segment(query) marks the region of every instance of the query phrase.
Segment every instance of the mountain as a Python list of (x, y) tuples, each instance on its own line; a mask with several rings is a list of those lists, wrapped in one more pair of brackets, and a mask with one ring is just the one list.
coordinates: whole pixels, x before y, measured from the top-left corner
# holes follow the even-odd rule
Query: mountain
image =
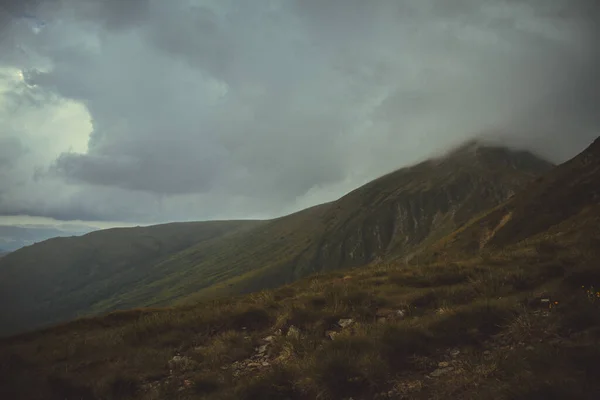
[(143, 306), (162, 306), (177, 302), (188, 303), (207, 298), (246, 293), (279, 286), (316, 272), (364, 265), (390, 255), (405, 255), (452, 232), (476, 215), (502, 202), (553, 166), (530, 153), (470, 142), (444, 155), (381, 177), (333, 202), (310, 208), (282, 218), (259, 222), (215, 222), (197, 226), (212, 228), (195, 232), (200, 236), (190, 235), (179, 225), (153, 227), (154, 232), (165, 228), (172, 242), (166, 244), (141, 228), (101, 231), (78, 238), (56, 239), (22, 249), (0, 261), (1, 305), (11, 305), (2, 309), (0, 321), (6, 334), (84, 315)]
[(224, 235), (233, 231), (258, 224), (254, 221), (215, 221), (217, 222), (177, 223), (146, 227), (110, 229), (92, 232), (80, 237), (57, 237), (13, 252), (0, 259), (0, 332), (7, 333), (28, 329), (74, 318), (81, 314), (94, 313), (94, 305), (111, 296), (127, 293), (130, 287), (142, 280), (153, 265), (172, 254), (192, 245)]
[(563, 243), (572, 243), (578, 246), (586, 245), (588, 249), (600, 249), (600, 243), (597, 239), (597, 234), (600, 227), (600, 138), (597, 139), (582, 153), (531, 183), (526, 191), (521, 192), (470, 223), (433, 247), (433, 251), (438, 253), (465, 254), (513, 245), (523, 241), (558, 240)]
[[(458, 229), (426, 246), (417, 241), (404, 253), (402, 235), (397, 248), (392, 235), (382, 261), (349, 269), (319, 273), (273, 290), (176, 307), (120, 311), (97, 317), (79, 319), (46, 329), (0, 340), (0, 397), (27, 399), (152, 399), (156, 398), (207, 399), (372, 399), (376, 398), (445, 399), (597, 399), (600, 395), (600, 344), (600, 206), (597, 193), (600, 186), (600, 141), (596, 141), (585, 152), (534, 180), (500, 204), (471, 217)], [(328, 226), (325, 218), (342, 200), (288, 216), (301, 229), (306, 220)], [(285, 233), (275, 219), (247, 231), (267, 235)], [(396, 255), (411, 254), (418, 259), (422, 253), (438, 255), (416, 267)], [(459, 154), (477, 161), (491, 150), (477, 146)], [(453, 221), (465, 200), (448, 209)], [(510, 155), (510, 166), (516, 153), (495, 149), (492, 154)], [(422, 183), (414, 179), (410, 187), (422, 188)], [(236, 230), (222, 239), (236, 237), (242, 233)], [(359, 195), (350, 204), (364, 205)], [(345, 197), (346, 201), (360, 193), (362, 188)], [(442, 162), (458, 159), (455, 152)], [(354, 214), (370, 213), (364, 209), (354, 209)], [(317, 250), (322, 240), (315, 240)]]
[(94, 228), (81, 226), (64, 226), (59, 229), (51, 227), (41, 226), (18, 226), (0, 225), (0, 248), (9, 251), (14, 251), (20, 248), (55, 237), (61, 237), (78, 236), (95, 230)]
[[(369, 183), (333, 202), (276, 220), (252, 232), (252, 244), (242, 235), (230, 236), (227, 243), (220, 241), (215, 245), (236, 248), (236, 252), (216, 251), (223, 260), (215, 264), (211, 260), (199, 259), (198, 255), (214, 252), (213, 242), (192, 247), (164, 264), (172, 268), (183, 262), (201, 274), (213, 268), (220, 272), (221, 282), (203, 289), (197, 286), (182, 291), (192, 293), (191, 299), (213, 297), (218, 294), (246, 293), (291, 282), (301, 277), (317, 272), (364, 265), (391, 255), (405, 255), (450, 233), (476, 215), (504, 201), (537, 177), (552, 168), (551, 164), (538, 158), (531, 153), (470, 142), (440, 157), (393, 172)], [(208, 282), (204, 276), (200, 275), (196, 282)]]

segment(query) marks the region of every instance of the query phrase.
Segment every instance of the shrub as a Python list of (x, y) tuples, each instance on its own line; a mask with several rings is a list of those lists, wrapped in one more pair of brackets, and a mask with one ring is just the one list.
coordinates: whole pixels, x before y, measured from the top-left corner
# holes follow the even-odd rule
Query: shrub
[(247, 381), (245, 381), (236, 387), (235, 399), (246, 400), (253, 400), (257, 399), (266, 400), (277, 400), (286, 399), (293, 400), (300, 399), (302, 394), (295, 382), (295, 371), (289, 368), (278, 366), (274, 366), (271, 370), (254, 377)]
[(411, 365), (411, 357), (414, 355), (424, 355), (429, 353), (432, 349), (431, 342), (431, 335), (423, 329), (418, 327), (409, 327), (402, 325), (391, 324), (385, 326), (378, 339), (380, 357), (385, 360), (391, 368), (395, 370), (404, 369)]
[(384, 380), (387, 374), (387, 367), (377, 352), (375, 344), (370, 340), (364, 337), (341, 336), (328, 343), (317, 353), (311, 374), (319, 386), (325, 388), (330, 399), (336, 399), (353, 396), (359, 396), (369, 392)]

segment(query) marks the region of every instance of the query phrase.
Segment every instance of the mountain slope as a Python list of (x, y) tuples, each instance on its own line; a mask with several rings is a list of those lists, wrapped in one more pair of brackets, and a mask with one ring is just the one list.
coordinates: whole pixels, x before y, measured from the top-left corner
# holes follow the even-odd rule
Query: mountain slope
[(61, 237), (80, 236), (96, 229), (90, 227), (75, 226), (70, 229), (58, 229), (49, 227), (31, 226), (12, 226), (0, 225), (0, 248), (7, 251), (14, 251), (20, 248), (55, 237)]
[[(180, 235), (171, 245), (156, 244), (154, 240), (135, 231), (108, 231), (96, 234), (108, 242), (97, 246), (84, 245), (91, 236), (66, 242), (50, 241), (24, 249), (0, 261), (0, 284), (5, 289), (0, 304), (11, 304), (10, 310), (3, 306), (0, 322), (16, 331), (74, 317), (78, 313), (89, 314), (136, 307), (169, 305), (176, 301), (189, 302), (202, 298), (244, 293), (279, 286), (315, 272), (363, 265), (382, 257), (407, 254), (450, 233), (477, 214), (504, 201), (552, 166), (529, 153), (487, 146), (473, 141), (441, 157), (399, 170), (375, 180), (336, 201), (270, 221), (237, 223), (206, 223), (203, 227), (212, 227), (198, 236), (186, 234), (174, 225), (169, 228), (169, 235)], [(129, 240), (118, 239), (116, 234), (131, 233)], [(124, 257), (122, 247), (136, 249)], [(44, 269), (40, 260), (53, 260)]]
[[(271, 221), (251, 231), (235, 234), (219, 240), (204, 242), (166, 260), (160, 264), (161, 271), (172, 271), (170, 276), (148, 281), (129, 292), (130, 304), (139, 304), (158, 290), (163, 294), (153, 298), (159, 301), (145, 305), (164, 305), (186, 293), (192, 294), (179, 301), (193, 301), (200, 298), (243, 293), (279, 286), (315, 272), (362, 265), (390, 254), (406, 254), (415, 248), (448, 234), (477, 214), (500, 203), (544, 172), (551, 168), (550, 164), (529, 153), (487, 146), (472, 141), (440, 158), (402, 169), (375, 180), (336, 201)], [(184, 270), (187, 279), (180, 279)]]
[[(363, 267), (320, 274), (274, 290), (187, 306), (123, 311), (99, 317), (81, 319), (39, 331), (0, 340), (0, 398), (43, 399), (88, 399), (127, 398), (145, 400), (160, 398), (205, 399), (372, 399), (377, 398), (444, 399), (597, 399), (600, 395), (599, 367), (600, 343), (600, 208), (598, 194), (600, 155), (596, 144), (573, 160), (560, 166), (501, 205), (465, 225), (436, 245), (457, 246), (464, 259), (414, 266), (400, 262), (382, 262)], [(338, 203), (333, 203), (292, 215), (296, 234), (303, 221), (320, 222)], [(272, 236), (282, 225), (278, 220), (250, 230), (257, 236), (253, 245), (260, 245), (260, 231)], [(540, 246), (539, 237), (561, 238), (554, 247)], [(474, 253), (469, 253), (462, 238), (476, 237)], [(595, 241), (594, 252), (580, 252), (590, 241)], [(481, 245), (490, 249), (485, 258), (476, 255)], [(498, 240), (495, 234), (509, 228)], [(502, 212), (513, 212), (510, 221)]]
[(551, 237), (558, 235), (562, 237), (577, 236), (574, 240), (581, 244), (583, 238), (588, 230), (598, 228), (600, 213), (600, 138), (598, 138), (582, 153), (543, 176), (537, 179), (523, 191), (434, 246), (434, 251), (443, 252), (447, 249), (451, 253), (467, 253), (486, 248), (496, 248), (515, 244), (527, 239), (546, 236)]
[(88, 314), (93, 311), (96, 303), (116, 294), (128, 292), (130, 286), (143, 279), (149, 267), (170, 255), (199, 242), (221, 236), (236, 230), (256, 225), (255, 221), (177, 223), (146, 227), (112, 229), (93, 232), (80, 237), (54, 238), (19, 250), (2, 257), (0, 261), (0, 333), (11, 333), (73, 318), (81, 314)]

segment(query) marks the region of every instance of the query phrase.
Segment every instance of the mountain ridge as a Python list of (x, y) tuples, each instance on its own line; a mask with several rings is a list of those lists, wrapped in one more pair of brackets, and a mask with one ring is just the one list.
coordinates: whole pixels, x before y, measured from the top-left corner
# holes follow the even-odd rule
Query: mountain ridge
[[(388, 257), (364, 266), (335, 271), (324, 271), (272, 290), (173, 307), (134, 309), (85, 318), (0, 340), (0, 397), (31, 399), (88, 399), (127, 398), (145, 400), (160, 398), (255, 399), (261, 398), (307, 400), (312, 399), (375, 398), (448, 399), (495, 398), (499, 399), (598, 398), (600, 383), (597, 379), (600, 331), (600, 204), (597, 194), (600, 178), (600, 154), (595, 146), (530, 183), (500, 204), (471, 217), (465, 224), (422, 251), (446, 251), (416, 265)], [(293, 215), (297, 224), (310, 215), (317, 223), (337, 205), (333, 203)], [(258, 225), (252, 232), (280, 233), (281, 225)], [(373, 201), (355, 194), (349, 197), (352, 204)], [(520, 219), (527, 229), (523, 231), (509, 224), (511, 219)], [(494, 233), (509, 229), (491, 245), (494, 235), (486, 230), (489, 225)], [(535, 205), (540, 215), (527, 213)], [(564, 202), (568, 211), (556, 213)]]
[[(188, 238), (180, 245), (166, 250), (150, 236), (133, 235), (138, 244), (122, 251), (134, 260), (127, 261), (100, 247), (86, 247), (86, 241), (97, 236), (92, 233), (83, 237), (41, 243), (10, 255), (0, 262), (0, 282), (7, 286), (1, 303), (27, 305), (24, 310), (0, 310), (27, 325), (27, 308), (39, 309), (31, 303), (42, 304), (47, 322), (57, 322), (74, 317), (70, 304), (79, 302), (77, 316), (144, 306), (162, 306), (178, 302), (193, 302), (200, 299), (246, 293), (279, 286), (316, 272), (364, 265), (392, 253), (407, 254), (452, 232), (475, 214), (501, 203), (536, 177), (551, 168), (551, 164), (529, 153), (478, 144), (473, 150), (453, 152), (441, 160), (428, 160), (385, 175), (349, 193), (338, 200), (272, 220), (244, 222), (204, 222), (215, 228), (221, 224), (234, 224), (236, 228), (198, 239)], [(149, 229), (169, 229), (175, 225), (168, 224), (134, 231), (125, 228), (95, 233), (106, 238)], [(24, 294), (30, 276), (36, 276), (35, 302)], [(68, 250), (55, 254), (58, 242), (79, 250), (70, 259)], [(45, 272), (34, 265), (40, 259), (47, 260), (49, 267)], [(104, 260), (106, 267), (94, 266), (94, 257)], [(90, 282), (93, 273), (100, 273), (103, 279)], [(53, 271), (52, 279), (40, 279), (48, 271)], [(103, 258), (104, 253), (113, 254), (112, 258)], [(1, 325), (10, 325), (10, 318)], [(20, 275), (15, 271), (20, 263)], [(55, 291), (58, 284), (62, 293)]]
[[(577, 230), (586, 229), (595, 223), (595, 212), (588, 212), (590, 208), (598, 208), (600, 203), (600, 138), (598, 138), (581, 153), (532, 182), (527, 189), (491, 210), (485, 215), (472, 221), (469, 225), (434, 246), (435, 251), (443, 253), (445, 248), (466, 253), (489, 248), (510, 246), (525, 240), (537, 237), (545, 232), (561, 231), (562, 235), (575, 235)], [(580, 213), (588, 215), (587, 220), (581, 220), (571, 228), (565, 227), (572, 218), (577, 220)], [(563, 226), (562, 230), (557, 228)]]

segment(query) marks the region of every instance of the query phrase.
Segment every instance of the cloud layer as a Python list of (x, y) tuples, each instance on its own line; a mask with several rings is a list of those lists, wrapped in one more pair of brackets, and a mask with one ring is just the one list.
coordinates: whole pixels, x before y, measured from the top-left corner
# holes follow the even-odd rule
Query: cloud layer
[(144, 222), (220, 218), (270, 217), (332, 199), (369, 180), (474, 136), (491, 133), (511, 144), (530, 148), (558, 162), (577, 153), (599, 134), (599, 81), (595, 75), (600, 59), (597, 47), (599, 11), (593, 0), (408, 0), (404, 1), (312, 0), (216, 1), (103, 0), (16, 2), (0, 13), (0, 119), (4, 127), (0, 134), (0, 215), (34, 215), (66, 220), (113, 220)]

